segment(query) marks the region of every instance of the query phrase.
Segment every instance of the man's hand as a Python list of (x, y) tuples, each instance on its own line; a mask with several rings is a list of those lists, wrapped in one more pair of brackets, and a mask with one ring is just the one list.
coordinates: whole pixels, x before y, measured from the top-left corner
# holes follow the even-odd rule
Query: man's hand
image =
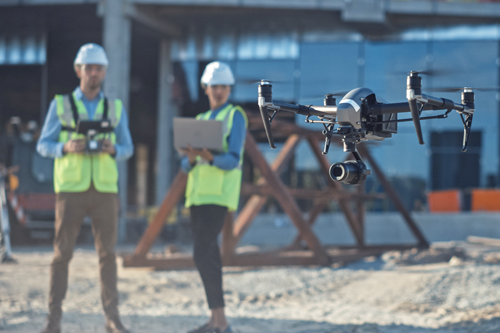
[(107, 153), (113, 156), (116, 154), (116, 150), (114, 146), (109, 139), (104, 139), (102, 143), (102, 151), (103, 153)]
[(83, 139), (73, 139), (75, 140), (71, 140), (64, 144), (63, 148), (63, 152), (66, 153), (83, 153), (85, 149), (85, 140)]

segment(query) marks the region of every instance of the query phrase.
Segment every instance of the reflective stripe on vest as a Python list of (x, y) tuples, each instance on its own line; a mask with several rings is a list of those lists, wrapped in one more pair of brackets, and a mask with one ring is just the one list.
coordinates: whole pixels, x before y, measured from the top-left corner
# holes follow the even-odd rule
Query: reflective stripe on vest
[[(243, 141), (238, 167), (231, 170), (223, 170), (211, 165), (206, 160), (198, 159), (196, 164), (189, 173), (186, 189), (186, 206), (213, 204), (228, 207), (229, 212), (237, 209), (240, 195), (244, 146)], [(246, 129), (248, 123), (246, 115), (242, 108), (238, 106), (234, 106), (230, 104), (218, 113), (214, 120), (223, 121), (224, 140), (223, 144), (224, 154), (229, 151), (228, 137), (231, 132), (233, 124), (233, 120), (235, 112), (240, 112), (244, 117)], [(198, 115), (196, 119), (207, 120), (210, 118), (212, 111)]]
[[(99, 192), (114, 193), (118, 193), (118, 173), (115, 159), (106, 153), (89, 155), (85, 154), (67, 154), (59, 158), (55, 158), (54, 173), (54, 187), (56, 193), (63, 192), (83, 192), (89, 189), (91, 181)], [(62, 126), (75, 129), (76, 125), (68, 95), (56, 95), (57, 114)], [(108, 101), (108, 118), (113, 128), (117, 126), (121, 117), (122, 103), (119, 99), (112, 102)], [(59, 137), (59, 142), (65, 143), (72, 139), (85, 139), (85, 136), (77, 133), (73, 131), (61, 130)], [(84, 120), (89, 120), (88, 113), (82, 101), (77, 99), (73, 92), (73, 96), (76, 105), (79, 119)], [(101, 120), (103, 116), (104, 106), (104, 99), (100, 99), (94, 116), (94, 120)], [(107, 136), (114, 145), (116, 142), (116, 137), (113, 131)], [(96, 139), (104, 139), (106, 135), (100, 134)]]

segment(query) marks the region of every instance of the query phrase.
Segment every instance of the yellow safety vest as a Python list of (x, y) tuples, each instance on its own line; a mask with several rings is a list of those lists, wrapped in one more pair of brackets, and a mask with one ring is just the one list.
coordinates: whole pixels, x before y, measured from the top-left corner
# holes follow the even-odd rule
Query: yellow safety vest
[[(243, 157), (244, 148), (242, 146), (238, 168), (230, 170), (223, 170), (215, 166), (210, 165), (207, 161), (203, 160), (198, 157), (197, 163), (191, 170), (188, 175), (188, 179), (186, 189), (186, 208), (195, 205), (202, 205), (213, 204), (228, 207), (228, 211), (235, 211), (238, 207), (241, 185)], [(223, 145), (224, 153), (227, 153), (229, 149), (228, 138), (233, 125), (233, 117), (236, 112), (240, 112), (244, 116), (246, 129), (248, 121), (245, 113), (241, 107), (230, 104), (218, 113), (214, 120), (223, 121), (223, 132), (224, 130)], [(202, 120), (209, 120), (212, 110), (196, 116), (196, 118)]]
[[(118, 173), (116, 160), (107, 153), (93, 154), (80, 154), (68, 153), (61, 157), (55, 159), (54, 170), (54, 187), (56, 193), (63, 192), (83, 192), (89, 189), (92, 181), (97, 191), (109, 193), (118, 193)], [(57, 110), (57, 114), (63, 127), (59, 136), (59, 142), (65, 143), (72, 139), (85, 139), (83, 135), (67, 129), (76, 127), (69, 95), (56, 95)], [(108, 118), (113, 128), (117, 126), (120, 120), (122, 109), (122, 102), (118, 99), (113, 102), (108, 101)], [(82, 101), (77, 99), (73, 92), (73, 96), (75, 103), (79, 119), (84, 120), (89, 119), (88, 113)], [(94, 120), (102, 120), (104, 109), (104, 99), (100, 99), (94, 116)], [(116, 144), (116, 138), (114, 132), (108, 134), (112, 143)]]

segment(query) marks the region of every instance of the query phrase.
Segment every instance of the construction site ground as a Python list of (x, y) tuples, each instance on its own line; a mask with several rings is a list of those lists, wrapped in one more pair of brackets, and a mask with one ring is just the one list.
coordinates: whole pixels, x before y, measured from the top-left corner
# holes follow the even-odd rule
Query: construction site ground
[[(495, 244), (478, 244), (463, 241), (459, 242), (434, 243), (430, 250), (423, 251), (389, 252), (380, 257), (370, 257), (358, 262), (335, 267), (224, 268), (225, 296), (229, 321), (236, 332), (318, 333), (322, 332), (375, 333), (500, 332), (500, 251), (500, 247)], [(123, 268), (119, 262), (120, 310), (124, 324), (134, 332), (161, 333), (186, 332), (193, 327), (205, 323), (208, 313), (202, 284), (196, 270), (172, 271), (153, 271), (149, 269)], [(0, 264), (0, 332), (38, 332), (44, 324), (47, 313), (49, 270), (52, 254), (51, 245), (40, 245), (13, 248), (18, 264)], [(76, 249), (70, 268), (70, 283), (64, 307), (63, 333), (104, 332), (104, 318), (100, 301), (97, 256), (92, 246), (86, 245)], [(133, 246), (121, 246), (119, 252), (133, 252)], [(180, 244), (180, 250), (189, 250), (188, 244), (184, 249)], [(162, 251), (163, 246), (152, 251)]]

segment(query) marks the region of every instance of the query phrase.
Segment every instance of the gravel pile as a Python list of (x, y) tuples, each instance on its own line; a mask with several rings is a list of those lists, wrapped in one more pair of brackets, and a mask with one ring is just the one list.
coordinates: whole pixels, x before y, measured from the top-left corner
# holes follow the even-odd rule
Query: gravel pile
[[(230, 321), (237, 332), (330, 333), (373, 333), (500, 332), (500, 266), (485, 264), (478, 260), (472, 260), (466, 250), (465, 256), (459, 260), (414, 265), (394, 263), (395, 254), (387, 254), (381, 258), (371, 258), (339, 268), (271, 268), (250, 270), (231, 268), (224, 273), (227, 310)], [(124, 323), (135, 332), (160, 333), (186, 332), (190, 328), (207, 320), (207, 312), (202, 285), (196, 271), (155, 272), (142, 269), (119, 269), (120, 308)], [(35, 332), (39, 330), (47, 313), (48, 270), (52, 253), (35, 250), (16, 253), (19, 265), (0, 266), (0, 332)], [(78, 333), (103, 332), (104, 319), (101, 310), (96, 256), (94, 250), (84, 249), (76, 252), (70, 269), (70, 287), (65, 304), (64, 332)], [(400, 257), (409, 260), (424, 259), (424, 254), (403, 252)], [(451, 258), (458, 258), (455, 252)], [(433, 256), (438, 252), (429, 251)]]

